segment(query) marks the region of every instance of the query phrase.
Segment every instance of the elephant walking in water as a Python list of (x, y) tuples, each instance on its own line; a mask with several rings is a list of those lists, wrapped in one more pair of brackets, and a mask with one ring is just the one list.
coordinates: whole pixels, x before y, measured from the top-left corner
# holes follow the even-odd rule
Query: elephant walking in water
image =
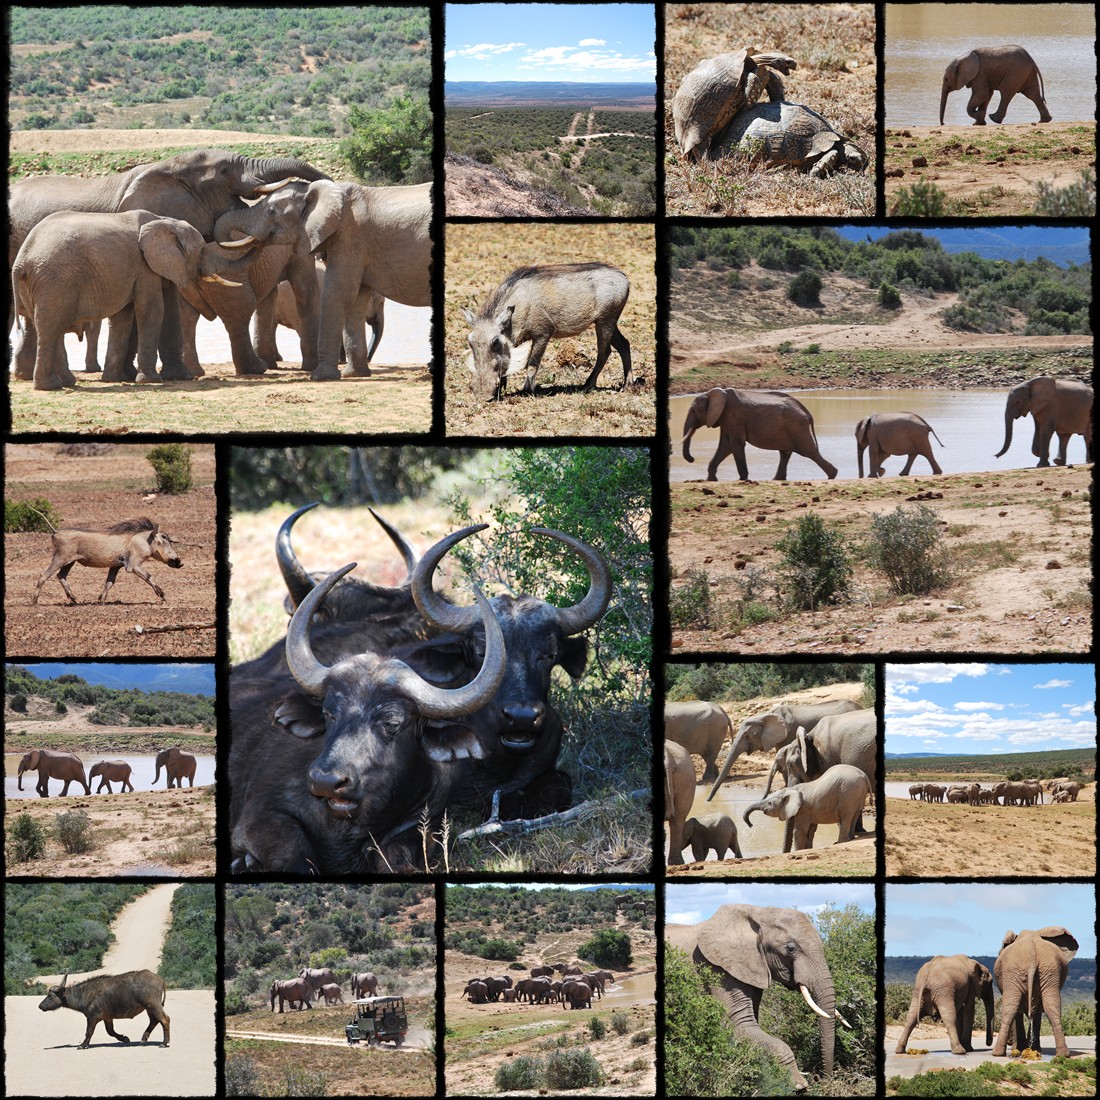
[(1054, 465), (1066, 465), (1069, 439), (1077, 433), (1084, 437), (1087, 463), (1092, 461), (1092, 430), (1093, 388), (1085, 383), (1073, 380), (1037, 377), (1012, 388), (1008, 394), (1004, 416), (1005, 426), (1004, 444), (995, 457), (1000, 458), (1008, 451), (1012, 441), (1013, 420), (1031, 414), (1035, 427), (1031, 453), (1038, 458), (1037, 467), (1050, 467), (1049, 452), (1052, 436), (1058, 434), (1059, 446)]
[(108, 793), (113, 793), (111, 786), (112, 781), (121, 783), (122, 792), (133, 792), (134, 788), (131, 781), (132, 769), (130, 765), (124, 761), (99, 761), (90, 769), (89, 776), (90, 780), (100, 776), (100, 782), (95, 793), (101, 793), (105, 785)]
[(668, 862), (670, 864), (683, 864), (684, 826), (694, 798), (696, 785), (694, 767), (689, 754), (682, 746), (666, 741), (664, 746), (665, 792), (664, 820), (669, 824), (669, 845)]
[(1016, 94), (1022, 94), (1037, 106), (1042, 123), (1053, 121), (1044, 98), (1045, 89), (1039, 68), (1028, 52), (1019, 45), (977, 47), (947, 65), (942, 82), (940, 105), (940, 125), (943, 125), (947, 98), (950, 93), (964, 87), (972, 89), (966, 112), (977, 125), (985, 125), (986, 111), (995, 91), (1001, 92), (997, 110), (988, 116), (993, 122), (1002, 123), (1009, 104)]
[(985, 1007), (986, 1025), (986, 1045), (991, 1047), (994, 1012), (993, 977), (984, 965), (962, 954), (950, 956), (936, 956), (921, 967), (916, 976), (909, 1013), (896, 1047), (896, 1053), (903, 1054), (910, 1036), (922, 1016), (931, 1016), (936, 1013), (945, 1026), (950, 1040), (952, 1053), (963, 1054), (973, 1050), (972, 1036), (977, 1000), (981, 1000)]

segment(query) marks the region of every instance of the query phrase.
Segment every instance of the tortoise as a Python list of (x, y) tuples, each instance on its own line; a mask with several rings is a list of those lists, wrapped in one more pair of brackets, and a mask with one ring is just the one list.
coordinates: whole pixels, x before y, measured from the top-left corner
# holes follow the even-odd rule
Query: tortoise
[(777, 52), (757, 52), (746, 48), (701, 61), (685, 78), (674, 98), (672, 108), (675, 137), (686, 156), (701, 159), (707, 155), (712, 139), (723, 130), (737, 113), (756, 104), (766, 91), (770, 101), (779, 102), (786, 92), (778, 72), (789, 73), (798, 66), (794, 59)]
[(839, 132), (821, 115), (802, 104), (784, 102), (758, 104), (738, 114), (715, 140), (714, 156), (723, 156), (735, 148), (754, 154), (770, 165), (784, 165), (806, 170), (814, 177), (823, 177), (843, 168), (862, 172), (869, 160), (862, 149)]

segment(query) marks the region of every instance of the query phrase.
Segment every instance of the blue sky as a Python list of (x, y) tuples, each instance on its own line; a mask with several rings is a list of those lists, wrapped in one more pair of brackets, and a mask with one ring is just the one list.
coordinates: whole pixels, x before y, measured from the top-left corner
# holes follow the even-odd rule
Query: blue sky
[[(1061, 265), (1062, 258), (1058, 251), (1075, 246), (1081, 254), (1079, 262), (1087, 261), (1088, 229), (1083, 227), (1074, 228), (1043, 226), (993, 226), (968, 228), (927, 226), (917, 227), (922, 234), (941, 240), (946, 252), (973, 251), (983, 255), (992, 244), (998, 246), (998, 255), (1032, 260), (1042, 255)], [(877, 240), (897, 229), (891, 227), (841, 226), (836, 229), (840, 236), (852, 241)]]
[(769, 883), (707, 884), (668, 884), (665, 888), (666, 922), (677, 924), (693, 924), (709, 918), (722, 904), (740, 904), (794, 908), (813, 916), (830, 904), (836, 909), (851, 903), (868, 913), (874, 912), (874, 888), (872, 884), (843, 883), (801, 884)]
[(1095, 905), (1092, 884), (1070, 885), (1051, 883), (1042, 885), (944, 884), (931, 883), (908, 885), (886, 885), (885, 946), (886, 955), (932, 956), (938, 954), (997, 955), (1006, 932), (1062, 925), (1079, 943), (1078, 957), (1096, 958)]
[(574, 5), (536, 4), (446, 5), (445, 59), (447, 81), (577, 81), (610, 83), (656, 81), (654, 6), (642, 4)]
[(22, 665), (41, 679), (53, 679), (65, 673), (78, 675), (91, 684), (121, 689), (138, 689), (146, 691), (173, 691), (211, 696), (215, 695), (215, 677), (213, 664), (137, 664), (26, 662)]
[(886, 722), (885, 751), (892, 753), (991, 754), (1096, 747), (1096, 721), (1094, 712), (1095, 676), (1091, 664), (1003, 665), (972, 662), (966, 663), (886, 664)]

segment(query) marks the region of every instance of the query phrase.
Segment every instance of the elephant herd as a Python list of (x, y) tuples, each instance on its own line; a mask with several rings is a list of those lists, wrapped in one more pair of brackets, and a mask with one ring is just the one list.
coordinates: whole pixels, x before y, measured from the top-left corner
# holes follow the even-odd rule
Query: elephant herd
[[(788, 462), (793, 453), (814, 461), (830, 479), (837, 477), (837, 468), (822, 455), (818, 447), (812, 414), (798, 399), (781, 392), (716, 387), (694, 398), (685, 417), (681, 449), (686, 462), (694, 462), (690, 447), (695, 432), (704, 427), (719, 430), (718, 445), (708, 466), (707, 481), (717, 481), (717, 468), (726, 457), (733, 455), (739, 479), (749, 480), (745, 445), (779, 452), (780, 460), (774, 479), (786, 481)], [(1014, 420), (1031, 414), (1035, 424), (1031, 452), (1038, 459), (1037, 467), (1050, 467), (1049, 451), (1053, 437), (1058, 436), (1058, 452), (1053, 464), (1066, 465), (1068, 444), (1073, 435), (1083, 435), (1088, 463), (1092, 461), (1092, 419), (1093, 391), (1090, 385), (1075, 380), (1037, 377), (1011, 388), (1006, 399), (1003, 448), (993, 457), (1001, 458), (1011, 446)], [(943, 472), (933, 454), (930, 437), (940, 438), (923, 418), (912, 412), (875, 413), (860, 420), (855, 429), (859, 477), (864, 477), (863, 456), (869, 450), (869, 477), (884, 476), (883, 460), (891, 455), (907, 457), (900, 476), (908, 476), (916, 458), (923, 456), (936, 476)]]
[[(283, 1014), (285, 1003), (292, 1009), (302, 1010), (312, 1008), (312, 1002), (323, 1000), (325, 1004), (331, 1006), (344, 1003), (341, 986), (330, 967), (318, 968), (302, 968), (295, 979), (273, 981), (269, 991), (271, 1011), (275, 1011), (275, 1003), (279, 1003), (279, 1012)], [(352, 999), (375, 996), (378, 990), (378, 979), (372, 972), (352, 973), (350, 980)]]
[[(17, 789), (22, 790), (22, 776), (27, 771), (38, 771), (36, 790), (41, 797), (49, 797), (48, 782), (52, 779), (63, 782), (61, 795), (66, 796), (73, 781), (83, 787), (86, 795), (91, 795), (90, 780), (101, 779), (95, 793), (112, 792), (111, 782), (120, 783), (122, 793), (134, 791), (131, 765), (124, 761), (100, 761), (92, 766), (86, 776), (83, 763), (75, 753), (36, 748), (25, 754), (20, 763), (17, 775)], [(193, 788), (197, 764), (197, 758), (174, 746), (157, 754), (153, 786), (159, 781), (162, 767), (164, 769), (168, 788), (181, 788), (184, 777)]]
[[(86, 374), (100, 370), (94, 348), (102, 320), (111, 321), (103, 382), (188, 380), (204, 373), (194, 348), (197, 316), (225, 322), (237, 376), (253, 378), (276, 365), (274, 332), (279, 285), (285, 281), (293, 292), (303, 363), (313, 381), (339, 380), (341, 351), (347, 360), (342, 376), (369, 375), (369, 360), (380, 336), (383, 298), (414, 306), (430, 306), (431, 184), (375, 188), (335, 181), (302, 159), (285, 157), (251, 158), (226, 150), (198, 150), (106, 177), (35, 176), (12, 185), (9, 202), (12, 305), (8, 322), (25, 321), (24, 339), (15, 357), (15, 379), (32, 380), (37, 390), (53, 390), (75, 385), (62, 342), (67, 331), (89, 336)], [(258, 319), (255, 343), (247, 328), (254, 313)], [(365, 333), (368, 319), (375, 337), (368, 349)]]
[[(989, 804), (1030, 806), (1043, 803), (1044, 785), (1037, 780), (1024, 781), (1004, 781), (996, 783), (990, 788), (984, 788), (978, 783), (944, 785), (932, 783), (919, 783), (909, 786), (910, 800), (930, 802), (966, 803), (973, 806)], [(1045, 787), (1050, 794), (1052, 803), (1063, 803), (1077, 800), (1082, 784), (1069, 780), (1062, 779), (1047, 781)]]
[(531, 967), (530, 977), (514, 981), (510, 975), (471, 978), (465, 986), (459, 998), (468, 998), (471, 1004), (497, 1003), (562, 1004), (572, 1009), (591, 1008), (592, 997), (602, 998), (605, 986), (616, 981), (611, 971), (604, 969), (584, 972), (578, 964), (557, 963), (552, 965)]

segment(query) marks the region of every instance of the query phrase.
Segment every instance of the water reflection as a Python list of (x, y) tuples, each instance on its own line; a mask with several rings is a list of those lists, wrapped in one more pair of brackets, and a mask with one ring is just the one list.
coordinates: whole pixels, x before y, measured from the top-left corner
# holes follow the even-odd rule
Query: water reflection
[[(166, 789), (166, 778), (163, 768), (156, 789), (153, 785), (156, 756), (143, 754), (77, 753), (83, 764), (86, 776), (94, 764), (101, 760), (114, 761), (120, 760), (130, 764), (132, 770), (130, 780), (135, 792)], [(18, 767), (23, 754), (8, 754), (4, 758), (5, 775), (4, 784), (5, 797), (9, 799), (34, 798), (39, 797), (35, 788), (38, 780), (38, 772), (26, 772), (23, 776), (23, 791), (18, 790)], [(209, 785), (215, 781), (215, 756), (196, 754), (195, 787)], [(60, 795), (63, 783), (50, 779), (48, 787), (51, 797)], [(69, 786), (69, 797), (76, 795), (85, 796), (81, 785), (75, 782)], [(89, 778), (93, 797), (101, 779), (97, 776), (94, 780)], [(121, 784), (111, 781), (111, 789), (116, 794), (121, 793)], [(103, 794), (109, 793), (104, 787)]]
[(656, 1004), (655, 991), (656, 974), (652, 970), (626, 978), (617, 980), (616, 984), (605, 986), (603, 998), (594, 1002), (594, 1006), (609, 1004), (613, 1006), (617, 1003), (640, 1004)]

